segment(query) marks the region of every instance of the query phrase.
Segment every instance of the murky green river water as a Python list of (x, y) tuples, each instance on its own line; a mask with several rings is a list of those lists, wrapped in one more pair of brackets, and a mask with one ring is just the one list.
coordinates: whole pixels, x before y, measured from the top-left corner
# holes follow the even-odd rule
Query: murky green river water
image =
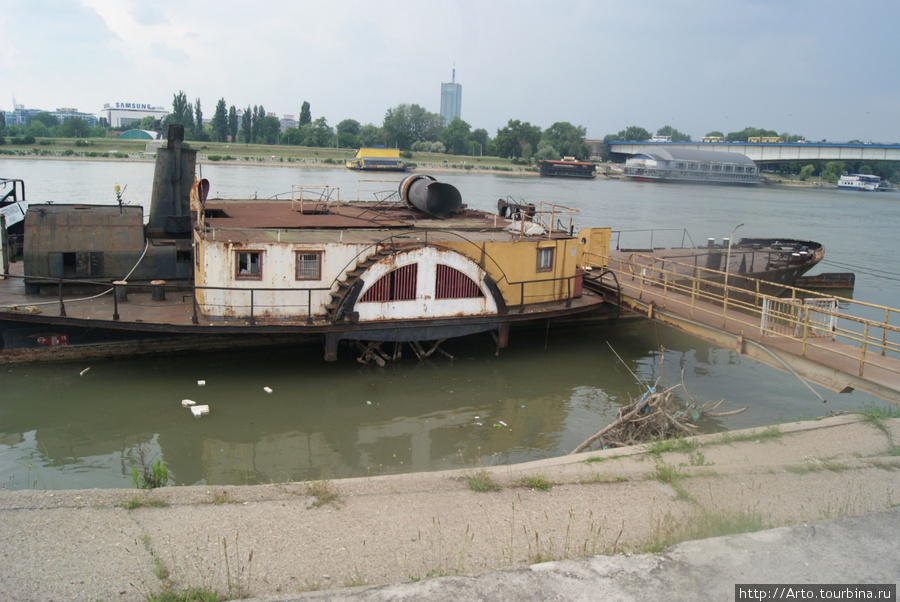
[[(421, 363), (410, 355), (384, 369), (359, 365), (348, 350), (337, 363), (325, 363), (319, 346), (68, 363), (0, 366), (0, 487), (53, 489), (131, 487), (131, 466), (140, 447), (151, 458), (161, 457), (177, 484), (251, 484), (315, 478), (334, 478), (518, 462), (565, 454), (613, 419), (619, 406), (642, 394), (640, 382), (675, 385), (683, 380), (687, 395), (701, 402), (725, 399), (719, 410), (750, 406), (746, 413), (703, 423), (705, 432), (752, 427), (884, 402), (856, 392), (842, 395), (817, 388), (825, 404), (796, 378), (645, 320), (631, 320), (586, 326), (512, 331), (509, 348), (497, 355), (489, 336), (447, 342), (445, 347), (456, 359), (436, 358)], [(459, 188), (467, 205), (491, 211), (500, 197), (553, 202), (579, 209), (578, 224), (622, 229), (687, 228), (696, 243), (727, 236), (742, 222), (736, 236), (777, 236), (813, 239), (826, 245), (826, 260), (816, 271), (854, 271), (858, 277), (854, 298), (887, 305), (899, 306), (896, 233), (900, 227), (900, 195), (760, 188), (747, 189), (657, 185), (605, 180), (580, 182), (462, 173), (436, 174)], [(113, 185), (127, 185), (125, 199), (137, 205), (149, 201), (152, 164), (0, 160), (0, 175), (24, 178), (31, 202), (114, 202)], [(213, 195), (265, 197), (290, 190), (291, 184), (327, 184), (341, 187), (341, 197), (356, 197), (356, 174), (331, 169), (203, 165)], [(210, 405), (211, 413), (197, 420), (180, 404), (184, 398)], [(670, 241), (657, 233), (654, 245), (678, 244), (682, 234), (673, 230)]]

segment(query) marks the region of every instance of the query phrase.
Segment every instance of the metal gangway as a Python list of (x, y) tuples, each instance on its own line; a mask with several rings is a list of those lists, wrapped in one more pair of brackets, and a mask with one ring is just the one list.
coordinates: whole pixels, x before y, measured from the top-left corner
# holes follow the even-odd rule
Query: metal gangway
[(609, 302), (703, 339), (832, 390), (844, 393), (856, 389), (895, 403), (900, 403), (900, 310), (788, 286), (777, 297), (766, 293), (771, 283), (647, 255), (637, 252), (606, 256), (585, 252), (586, 285), (602, 294)]

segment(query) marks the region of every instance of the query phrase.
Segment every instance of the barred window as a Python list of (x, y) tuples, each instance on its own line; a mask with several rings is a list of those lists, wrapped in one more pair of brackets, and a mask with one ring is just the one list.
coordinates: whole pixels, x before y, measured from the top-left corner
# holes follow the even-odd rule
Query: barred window
[(295, 280), (321, 280), (321, 264), (322, 252), (299, 251), (295, 253)]
[(477, 284), (469, 276), (454, 268), (443, 264), (436, 265), (436, 288), (435, 299), (441, 299), (464, 298), (473, 298), (482, 297), (483, 294)]
[(369, 288), (360, 300), (362, 302), (379, 302), (412, 300), (416, 298), (417, 275), (418, 264), (410, 264), (394, 270), (382, 277)]

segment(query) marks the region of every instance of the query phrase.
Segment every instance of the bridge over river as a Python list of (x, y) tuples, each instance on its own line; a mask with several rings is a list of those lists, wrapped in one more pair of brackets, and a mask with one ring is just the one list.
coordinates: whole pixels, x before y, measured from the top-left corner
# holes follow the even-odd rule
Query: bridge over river
[(623, 142), (608, 142), (611, 160), (622, 163), (627, 157), (642, 153), (652, 153), (655, 148), (678, 148), (725, 152), (736, 152), (747, 156), (758, 164), (794, 161), (833, 161), (900, 162), (900, 145), (833, 143), (771, 143), (725, 142), (719, 143), (627, 141)]
[(585, 285), (601, 293), (609, 302), (703, 339), (837, 392), (846, 392), (857, 389), (900, 405), (900, 310), (790, 287), (787, 295), (776, 297), (758, 292), (766, 283), (742, 276), (741, 280), (756, 291), (729, 285), (729, 274), (634, 252), (622, 251), (607, 257), (587, 253), (587, 263), (594, 266), (586, 276)]

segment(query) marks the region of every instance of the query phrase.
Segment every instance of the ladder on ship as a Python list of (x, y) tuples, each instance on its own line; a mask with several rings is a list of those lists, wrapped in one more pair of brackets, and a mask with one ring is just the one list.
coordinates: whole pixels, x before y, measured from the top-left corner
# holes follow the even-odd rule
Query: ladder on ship
[[(787, 286), (784, 295), (777, 297), (761, 293), (768, 284), (741, 276), (742, 287), (728, 286), (729, 274), (635, 253), (624, 259), (585, 253), (585, 284), (603, 295), (609, 302), (774, 367), (834, 391), (847, 392), (856, 389), (900, 405), (900, 310)], [(757, 290), (746, 290), (747, 282)]]

